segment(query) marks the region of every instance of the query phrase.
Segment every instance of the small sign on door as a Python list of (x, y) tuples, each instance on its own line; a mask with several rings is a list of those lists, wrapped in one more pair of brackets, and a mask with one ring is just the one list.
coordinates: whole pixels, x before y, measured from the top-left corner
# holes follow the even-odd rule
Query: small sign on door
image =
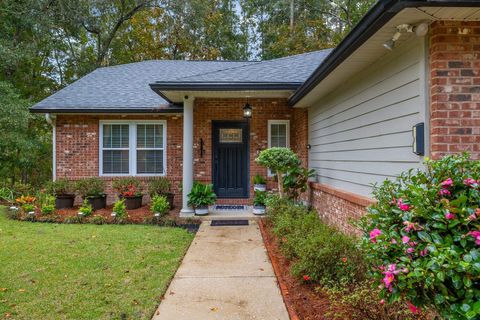
[(242, 129), (240, 128), (229, 128), (227, 129), (219, 129), (219, 142), (222, 143), (242, 143)]

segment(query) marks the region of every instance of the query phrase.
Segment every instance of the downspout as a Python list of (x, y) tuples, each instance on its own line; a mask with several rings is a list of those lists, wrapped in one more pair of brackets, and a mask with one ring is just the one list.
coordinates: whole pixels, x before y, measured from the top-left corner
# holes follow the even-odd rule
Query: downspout
[(56, 117), (51, 115), (50, 113), (45, 113), (45, 118), (48, 124), (52, 125), (52, 180), (55, 181), (56, 179), (56, 121)]

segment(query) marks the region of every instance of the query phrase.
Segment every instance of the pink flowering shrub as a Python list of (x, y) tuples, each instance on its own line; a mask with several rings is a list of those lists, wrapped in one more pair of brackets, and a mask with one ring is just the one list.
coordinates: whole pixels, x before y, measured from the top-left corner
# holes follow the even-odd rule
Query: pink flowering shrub
[(365, 235), (362, 241), (362, 246), (367, 255), (372, 274), (381, 290), (381, 297), (389, 301), (404, 301), (412, 313), (420, 313), (423, 307), (433, 307), (444, 317), (450, 319), (480, 319), (480, 163), (469, 159), (468, 155), (461, 156), (448, 156), (438, 161), (425, 161), (425, 170), (412, 170), (403, 174), (395, 181), (385, 181), (382, 185), (374, 187), (374, 196), (379, 202), (369, 208), (367, 216), (362, 220), (361, 225)]

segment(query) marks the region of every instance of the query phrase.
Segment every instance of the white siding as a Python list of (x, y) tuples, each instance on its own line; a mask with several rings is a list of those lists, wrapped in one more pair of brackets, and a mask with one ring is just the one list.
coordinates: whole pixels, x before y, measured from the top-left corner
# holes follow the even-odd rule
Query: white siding
[(309, 166), (317, 170), (319, 182), (356, 193), (370, 196), (372, 183), (381, 183), (385, 178), (392, 178), (402, 171), (421, 166), (422, 158), (412, 153), (412, 126), (420, 122), (425, 122), (427, 139), (428, 126), (425, 116), (426, 105), (425, 88), (425, 47), (423, 39), (415, 38), (392, 52), (353, 77), (347, 82), (309, 108), (309, 142), (312, 147), (309, 154)]

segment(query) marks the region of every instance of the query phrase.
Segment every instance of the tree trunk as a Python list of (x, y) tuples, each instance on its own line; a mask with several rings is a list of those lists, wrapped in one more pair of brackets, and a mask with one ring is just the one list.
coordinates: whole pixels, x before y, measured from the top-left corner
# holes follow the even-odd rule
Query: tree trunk
[(283, 179), (283, 173), (279, 171), (277, 171), (277, 173), (278, 185), (280, 198), (283, 198), (284, 196)]

